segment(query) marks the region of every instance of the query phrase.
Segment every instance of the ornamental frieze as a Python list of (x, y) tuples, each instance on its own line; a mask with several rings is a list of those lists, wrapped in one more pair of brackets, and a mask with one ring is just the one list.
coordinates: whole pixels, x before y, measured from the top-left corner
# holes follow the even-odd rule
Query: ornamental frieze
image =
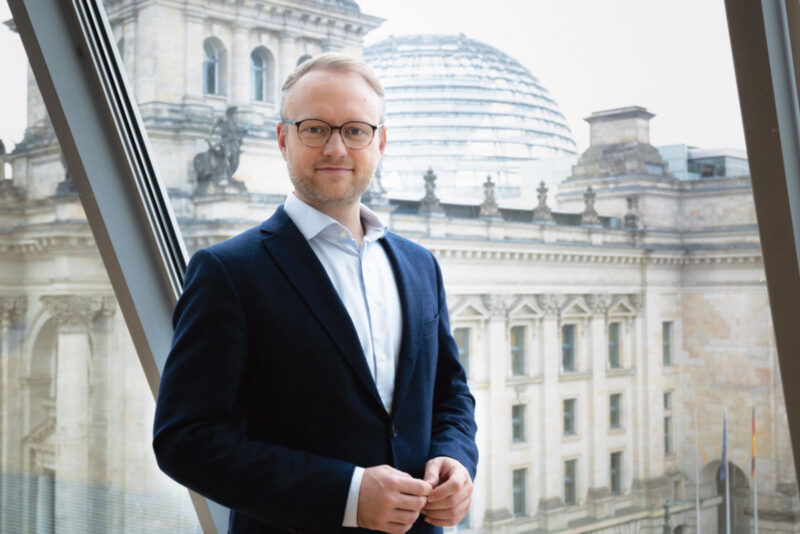
[(23, 317), (27, 309), (27, 297), (23, 296), (0, 296), (0, 324), (13, 324)]
[(41, 300), (45, 308), (56, 320), (59, 326), (70, 327), (87, 327), (95, 320), (114, 315), (117, 306), (114, 297), (106, 296), (51, 295), (53, 296), (42, 296)]

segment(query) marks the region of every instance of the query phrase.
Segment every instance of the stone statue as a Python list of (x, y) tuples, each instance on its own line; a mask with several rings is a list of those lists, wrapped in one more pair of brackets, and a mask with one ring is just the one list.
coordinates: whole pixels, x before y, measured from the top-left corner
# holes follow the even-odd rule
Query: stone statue
[(238, 127), (235, 118), (236, 106), (230, 106), (223, 116), (217, 118), (206, 140), (208, 144), (208, 149), (196, 155), (193, 162), (197, 176), (198, 188), (201, 192), (242, 192), (246, 190), (244, 183), (233, 178), (233, 175), (238, 168), (242, 142), (246, 130)]
[(484, 191), (484, 201), (480, 207), (480, 217), (495, 218), (501, 218), (502, 216), (495, 199), (495, 184), (491, 181), (491, 176), (487, 176), (486, 181), (483, 185)]
[(595, 209), (594, 204), (596, 196), (591, 186), (588, 186), (584, 194), (585, 209), (581, 216), (580, 225), (588, 225), (595, 226), (601, 224), (599, 215)]
[(538, 205), (533, 211), (532, 217), (534, 221), (553, 221), (553, 216), (551, 211), (547, 204), (547, 196), (548, 190), (543, 179), (537, 189), (538, 199)]
[(444, 214), (444, 211), (437, 196), (435, 195), (436, 181), (437, 177), (430, 167), (424, 175), (426, 195), (420, 200), (419, 213), (428, 215), (437, 214)]

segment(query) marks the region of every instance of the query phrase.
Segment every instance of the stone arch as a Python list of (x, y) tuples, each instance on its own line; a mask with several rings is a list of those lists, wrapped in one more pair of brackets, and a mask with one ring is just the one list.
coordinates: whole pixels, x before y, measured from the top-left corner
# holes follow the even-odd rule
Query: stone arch
[(202, 73), (203, 93), (213, 95), (226, 95), (227, 65), (227, 50), (221, 40), (216, 37), (208, 37), (203, 42), (203, 60)]
[(31, 432), (54, 416), (57, 358), (57, 321), (52, 317), (46, 317), (39, 327), (32, 340), (29, 358), (25, 367), (22, 386), (26, 400), (27, 411), (24, 429), (26, 434)]
[(276, 71), (274, 55), (266, 46), (259, 46), (252, 50), (250, 57), (250, 74), (251, 100), (258, 102), (274, 102), (276, 89)]
[[(700, 474), (700, 492), (701, 502), (713, 498), (717, 503), (714, 508), (705, 508), (701, 518), (703, 531), (708, 532), (716, 531), (722, 534), (726, 532), (725, 520), (726, 516), (726, 509), (725, 482), (719, 479), (720, 469), (722, 464), (721, 460), (713, 460), (703, 467)], [(751, 496), (750, 484), (744, 471), (733, 462), (728, 461), (728, 472), (730, 476), (731, 518), (731, 534), (746, 534), (750, 532), (751, 522), (745, 511)]]

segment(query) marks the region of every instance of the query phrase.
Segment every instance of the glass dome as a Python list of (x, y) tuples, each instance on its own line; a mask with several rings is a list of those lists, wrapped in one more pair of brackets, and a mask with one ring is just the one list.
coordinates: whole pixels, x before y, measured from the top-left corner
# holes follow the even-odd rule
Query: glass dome
[(389, 142), (382, 163), (382, 183), (389, 192), (418, 193), (424, 190), (423, 175), (430, 166), (437, 175), (437, 192), (439, 196), (482, 198), (484, 181), (489, 174), (497, 185), (496, 195), (500, 198), (519, 197), (524, 181), (536, 180), (525, 173), (526, 163), (538, 159), (575, 155), (575, 143), (557, 104), (537, 78), (518, 62), (500, 50), (462, 35), (423, 34), (391, 36), (364, 49), (364, 58), (374, 69), (385, 88)]

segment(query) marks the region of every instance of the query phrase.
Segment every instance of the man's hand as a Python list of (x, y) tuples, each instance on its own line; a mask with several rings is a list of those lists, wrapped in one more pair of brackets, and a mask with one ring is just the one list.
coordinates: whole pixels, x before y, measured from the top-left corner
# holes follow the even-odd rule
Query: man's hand
[(386, 465), (365, 468), (360, 486), (357, 510), (357, 523), (359, 527), (395, 534), (403, 534), (409, 530), (418, 517), (422, 508), (426, 503), (426, 498), (432, 491), (431, 485), (423, 480), (415, 479), (408, 474)]
[(447, 457), (438, 457), (427, 461), (423, 479), (430, 484), (433, 488), (422, 511), (426, 521), (434, 526), (453, 526), (459, 523), (469, 510), (473, 485), (470, 475), (464, 466), (455, 459)]

